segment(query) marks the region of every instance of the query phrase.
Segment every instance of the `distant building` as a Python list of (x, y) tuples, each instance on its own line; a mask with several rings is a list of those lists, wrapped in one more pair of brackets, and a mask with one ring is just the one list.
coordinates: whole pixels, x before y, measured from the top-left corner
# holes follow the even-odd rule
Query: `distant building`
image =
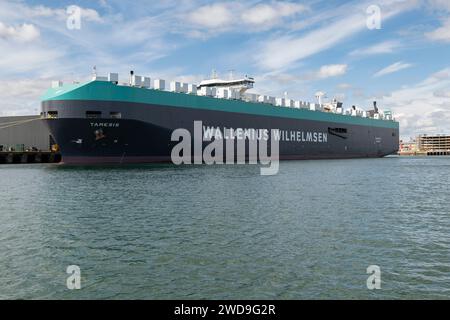
[(435, 156), (450, 155), (450, 135), (418, 135), (417, 138), (408, 142), (400, 141), (399, 154), (402, 155), (422, 155)]
[(10, 149), (23, 148), (28, 149), (35, 148), (44, 151), (50, 150), (50, 145), (53, 144), (49, 131), (44, 124), (39, 115), (35, 115), (31, 116), (22, 116), (0, 117), (0, 149), (4, 151)]
[(418, 140), (418, 149), (422, 152), (427, 153), (427, 155), (450, 155), (450, 135), (420, 135), (417, 140)]

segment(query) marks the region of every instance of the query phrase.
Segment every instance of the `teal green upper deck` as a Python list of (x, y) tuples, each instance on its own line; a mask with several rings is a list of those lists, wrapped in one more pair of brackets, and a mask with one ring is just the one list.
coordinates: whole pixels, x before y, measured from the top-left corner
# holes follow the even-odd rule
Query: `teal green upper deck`
[(187, 94), (117, 85), (113, 83), (104, 81), (93, 81), (85, 83), (65, 85), (61, 87), (49, 89), (42, 98), (42, 101), (75, 100), (108, 101), (117, 101), (178, 107), (250, 114), (256, 115), (298, 119), (303, 119), (315, 121), (326, 121), (347, 124), (381, 127), (396, 129), (400, 128), (398, 122), (387, 120), (382, 120), (330, 113), (326, 112), (275, 106), (263, 103), (255, 103), (238, 100), (230, 100)]

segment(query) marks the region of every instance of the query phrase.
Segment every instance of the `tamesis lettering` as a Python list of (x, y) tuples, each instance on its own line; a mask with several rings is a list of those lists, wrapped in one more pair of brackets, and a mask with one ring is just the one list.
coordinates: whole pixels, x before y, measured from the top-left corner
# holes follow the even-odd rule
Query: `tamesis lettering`
[(96, 122), (92, 122), (90, 123), (91, 127), (108, 128), (115, 128), (119, 127), (119, 123), (107, 123), (101, 122), (103, 123)]

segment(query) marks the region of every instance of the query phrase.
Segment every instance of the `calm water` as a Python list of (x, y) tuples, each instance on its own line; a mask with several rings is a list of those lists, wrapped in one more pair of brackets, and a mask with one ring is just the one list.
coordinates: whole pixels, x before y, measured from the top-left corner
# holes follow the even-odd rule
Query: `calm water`
[[(450, 158), (392, 158), (365, 160), (282, 162), (278, 176), (261, 177), (257, 166), (205, 166), (175, 167), (170, 165), (100, 168), (63, 167), (56, 165), (0, 166), (0, 298), (47, 299), (111, 298), (140, 299), (259, 299), (450, 298)], [(66, 286), (67, 265), (78, 265), (82, 269), (81, 290), (68, 290)], [(382, 290), (369, 291), (366, 286), (368, 265), (377, 265), (381, 267)]]

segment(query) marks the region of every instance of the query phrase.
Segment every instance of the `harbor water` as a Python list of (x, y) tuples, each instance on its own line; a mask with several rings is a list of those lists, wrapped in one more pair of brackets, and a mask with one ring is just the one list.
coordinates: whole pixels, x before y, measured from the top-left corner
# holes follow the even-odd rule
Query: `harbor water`
[[(196, 166), (148, 165), (117, 167), (69, 167), (56, 164), (0, 165), (0, 299), (408, 299), (450, 299), (450, 157), (390, 157), (381, 159), (303, 161), (281, 162), (279, 173), (273, 176), (261, 176), (259, 166)], [(81, 273), (81, 290), (69, 290), (65, 282), (69, 276), (66, 272), (69, 265), (79, 266)], [(369, 290), (367, 286), (367, 267), (377, 265), (381, 271), (381, 289)]]

